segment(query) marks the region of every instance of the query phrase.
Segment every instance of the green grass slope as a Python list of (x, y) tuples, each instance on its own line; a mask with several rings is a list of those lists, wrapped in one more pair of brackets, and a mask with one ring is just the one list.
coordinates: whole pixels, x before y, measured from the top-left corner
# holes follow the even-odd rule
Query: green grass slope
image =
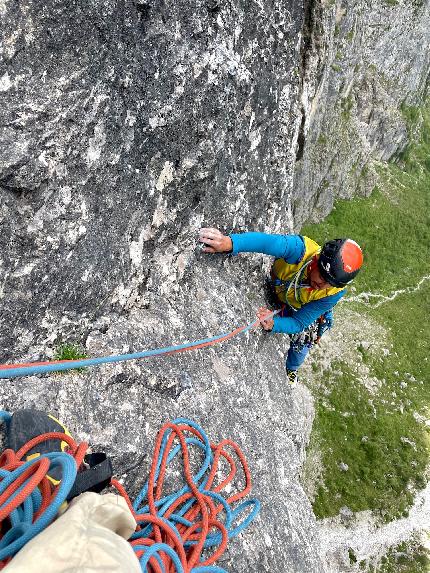
[[(357, 369), (351, 368), (351, 360), (339, 359), (324, 371), (324, 380), (312, 387), (316, 401), (316, 415), (308, 453), (318, 450), (322, 465), (313, 503), (317, 517), (336, 516), (343, 505), (355, 511), (371, 509), (387, 520), (406, 514), (416, 490), (425, 486), (430, 458), (430, 135), (430, 108), (420, 110), (412, 109), (404, 110), (410, 118), (412, 143), (396, 162), (380, 168), (380, 182), (370, 198), (338, 202), (333, 211), (322, 223), (305, 227), (300, 231), (321, 243), (331, 238), (348, 236), (355, 239), (364, 249), (365, 267), (355, 282), (355, 287), (342, 307), (358, 312), (362, 319), (381, 326), (386, 333), (385, 350), (374, 353), (359, 344), (354, 350), (357, 359), (379, 383), (376, 391), (370, 391), (363, 383)], [(316, 457), (309, 454), (309, 461)]]

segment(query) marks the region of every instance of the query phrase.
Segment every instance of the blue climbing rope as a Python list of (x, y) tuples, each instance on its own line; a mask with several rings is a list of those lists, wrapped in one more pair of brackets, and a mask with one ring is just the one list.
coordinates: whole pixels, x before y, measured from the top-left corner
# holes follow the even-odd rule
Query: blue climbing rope
[[(65, 361), (53, 361), (48, 363), (38, 364), (26, 364), (0, 365), (0, 379), (7, 379), (34, 375), (38, 375), (46, 373), (64, 371), (111, 363), (148, 358), (165, 355), (174, 354), (179, 352), (207, 347), (247, 332), (259, 324), (259, 319), (247, 325), (240, 327), (232, 331), (208, 338), (184, 344), (129, 354), (114, 355), (102, 357), (85, 359)], [(278, 312), (278, 310), (268, 314), (266, 318), (269, 318)]]

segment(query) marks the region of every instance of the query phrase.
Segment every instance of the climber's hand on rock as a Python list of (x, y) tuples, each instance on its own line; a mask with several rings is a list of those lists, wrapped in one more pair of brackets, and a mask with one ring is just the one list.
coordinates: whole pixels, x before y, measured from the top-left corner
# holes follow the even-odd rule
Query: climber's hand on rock
[[(257, 313), (257, 317), (260, 321), (261, 326), (264, 330), (269, 331), (273, 329), (274, 323), (273, 316), (270, 316), (272, 312), (268, 308), (264, 307), (260, 307)], [(268, 318), (264, 318), (268, 316), (270, 317)]]
[(199, 241), (206, 245), (202, 250), (207, 253), (226, 252), (231, 252), (233, 247), (231, 238), (222, 234), (220, 231), (214, 228), (201, 228), (199, 234)]

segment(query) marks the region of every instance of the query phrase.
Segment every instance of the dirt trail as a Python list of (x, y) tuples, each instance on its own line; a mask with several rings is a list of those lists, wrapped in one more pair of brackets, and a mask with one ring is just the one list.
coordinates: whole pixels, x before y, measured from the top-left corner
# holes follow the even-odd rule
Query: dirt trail
[[(382, 294), (374, 293), (370, 293), (364, 292), (359, 294), (355, 296), (351, 296), (345, 299), (345, 302), (359, 302), (367, 305), (373, 308), (377, 308), (383, 304), (393, 301), (396, 297), (403, 294), (407, 294), (415, 292), (420, 289), (423, 284), (430, 279), (430, 275), (423, 276), (415, 287), (408, 287), (404, 289), (400, 289), (393, 292), (388, 296)], [(370, 299), (379, 299), (376, 303), (372, 304)]]

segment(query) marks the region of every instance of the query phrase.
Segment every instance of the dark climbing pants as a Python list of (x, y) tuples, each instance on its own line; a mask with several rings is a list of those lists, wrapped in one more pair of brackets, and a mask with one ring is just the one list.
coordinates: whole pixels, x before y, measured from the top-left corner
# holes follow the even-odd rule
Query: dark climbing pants
[(300, 350), (295, 350), (291, 344), (287, 354), (286, 365), (286, 369), (291, 370), (297, 371), (303, 363), (305, 359), (309, 352), (310, 348), (307, 344)]

